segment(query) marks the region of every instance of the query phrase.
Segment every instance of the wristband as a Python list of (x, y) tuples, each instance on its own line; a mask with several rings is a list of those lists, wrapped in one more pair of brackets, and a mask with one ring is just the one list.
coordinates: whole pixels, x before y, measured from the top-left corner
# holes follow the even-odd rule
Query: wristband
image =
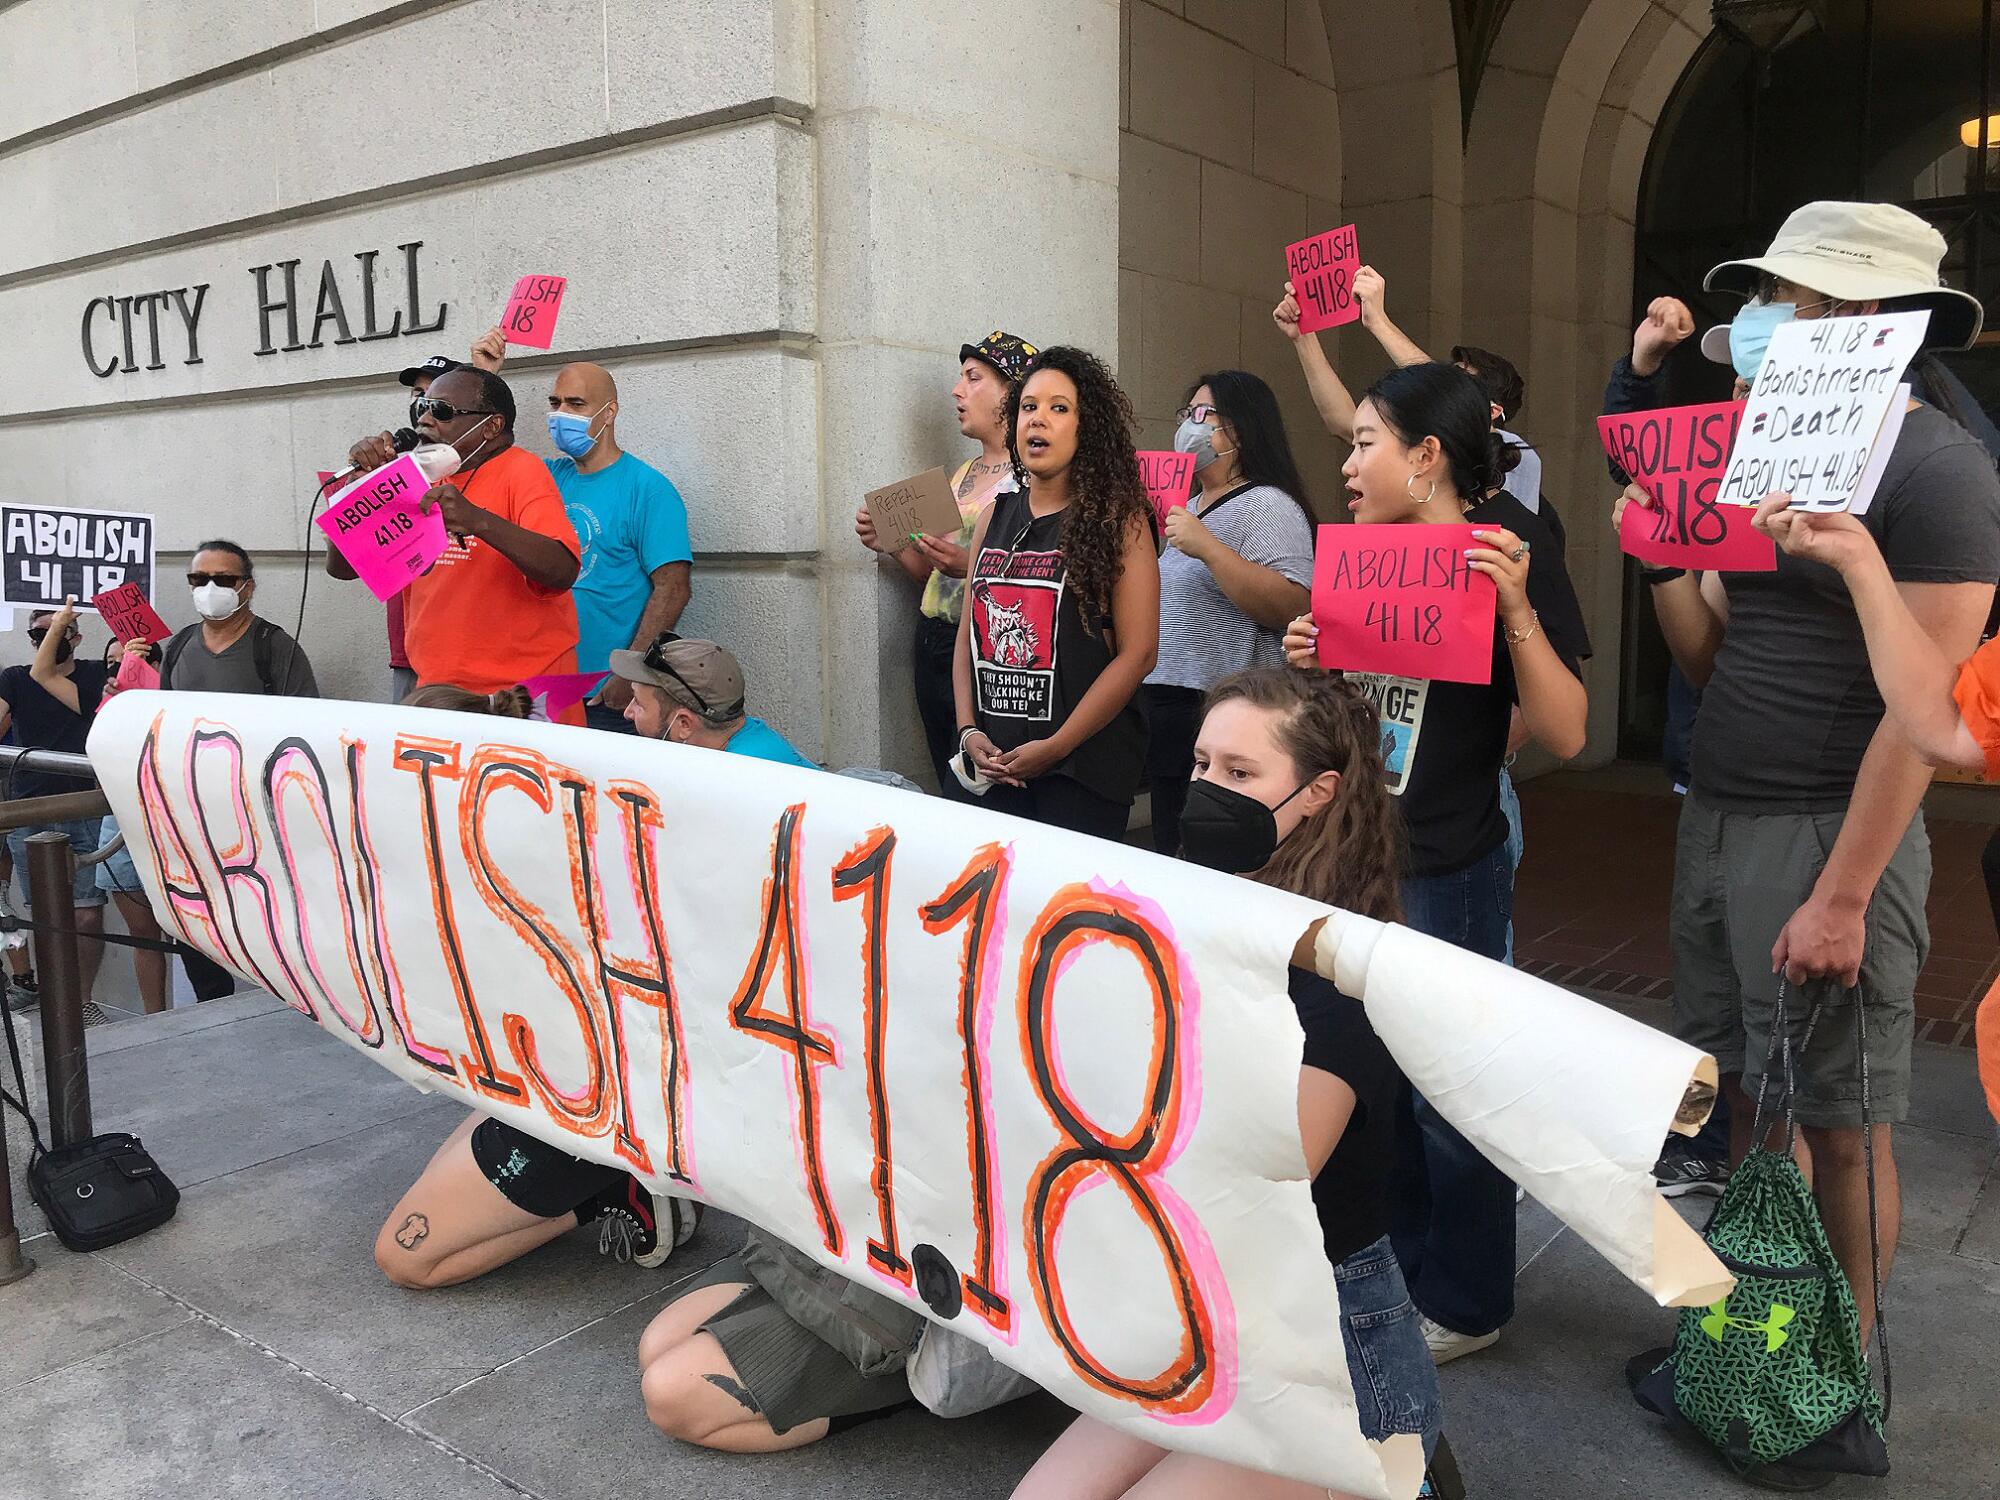
[(1540, 630), (1539, 612), (1531, 612), (1531, 624), (1519, 632), (1503, 626), (1505, 637), (1509, 644), (1516, 645), (1524, 643), (1535, 635)]
[(964, 751), (966, 738), (973, 733), (980, 732), (977, 725), (961, 726), (956, 747), (960, 752)]
[(1678, 567), (1653, 567), (1642, 564), (1640, 570), (1642, 578), (1650, 585), (1657, 585), (1686, 576), (1687, 569)]

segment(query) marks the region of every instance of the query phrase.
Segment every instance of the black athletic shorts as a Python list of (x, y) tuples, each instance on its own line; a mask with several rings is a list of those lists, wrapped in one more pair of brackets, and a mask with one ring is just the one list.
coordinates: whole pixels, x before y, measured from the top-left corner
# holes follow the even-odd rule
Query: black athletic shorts
[(582, 1160), (490, 1117), (482, 1119), (471, 1134), (470, 1145), (476, 1162), (486, 1179), (512, 1204), (537, 1217), (552, 1218), (570, 1214), (627, 1175), (619, 1169)]

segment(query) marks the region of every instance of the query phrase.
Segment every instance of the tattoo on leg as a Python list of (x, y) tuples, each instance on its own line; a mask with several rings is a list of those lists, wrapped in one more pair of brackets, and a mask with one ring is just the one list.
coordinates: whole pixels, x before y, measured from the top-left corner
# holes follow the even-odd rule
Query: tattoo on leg
[(709, 1383), (729, 1396), (753, 1415), (763, 1416), (761, 1408), (752, 1394), (733, 1378), (728, 1375), (711, 1373), (702, 1377)]
[(427, 1217), (420, 1213), (411, 1213), (398, 1228), (395, 1234), (396, 1241), (400, 1247), (408, 1251), (413, 1251), (427, 1238), (430, 1231)]

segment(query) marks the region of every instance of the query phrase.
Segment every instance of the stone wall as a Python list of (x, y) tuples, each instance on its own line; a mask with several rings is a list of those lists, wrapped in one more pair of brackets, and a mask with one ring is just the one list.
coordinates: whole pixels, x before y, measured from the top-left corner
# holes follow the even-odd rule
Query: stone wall
[[(1185, 388), (1203, 370), (1238, 367), (1260, 374), (1275, 388), (1314, 501), (1329, 518), (1338, 503), (1338, 468), (1345, 455), (1318, 421), (1289, 345), (1269, 318), (1283, 288), (1285, 244), (1343, 223), (1341, 128), (1325, 21), (1312, 0), (1126, 0), (1120, 147), (1119, 369), (1140, 416), (1145, 446), (1169, 447)], [(1353, 345), (1360, 334), (1327, 336)]]
[[(193, 543), (221, 531), (258, 553), (260, 613), (294, 624), (314, 469), (338, 466), (352, 437), (403, 421), (396, 370), (436, 351), (461, 357), (525, 272), (569, 275), (556, 350), (509, 360), (525, 446), (550, 454), (540, 415), (555, 368), (579, 356), (603, 361), (621, 381), (621, 444), (669, 473), (688, 501), (697, 557), (694, 596), (681, 630), (724, 639), (745, 659), (753, 706), (810, 752), (843, 763), (924, 765), (906, 681), (912, 596), (853, 540), (849, 522), (861, 492), (960, 453), (947, 399), (960, 343), (998, 325), (1055, 325), (1083, 343), (1116, 344), (1116, 268), (1092, 250), (1116, 237), (1115, 0), (408, 0), (91, 0), (22, 0), (0, 8), (0, 311), (11, 357), (0, 366), (0, 498), (157, 513), (163, 578), (175, 579)], [(357, 585), (336, 584), (314, 568), (303, 635), (327, 692), (368, 699), (388, 688), (381, 608)], [(184, 588), (163, 584), (156, 602), (171, 625), (194, 618)], [(181, 307), (201, 308), (191, 351)], [(20, 632), (4, 638), (7, 660), (26, 656)]]

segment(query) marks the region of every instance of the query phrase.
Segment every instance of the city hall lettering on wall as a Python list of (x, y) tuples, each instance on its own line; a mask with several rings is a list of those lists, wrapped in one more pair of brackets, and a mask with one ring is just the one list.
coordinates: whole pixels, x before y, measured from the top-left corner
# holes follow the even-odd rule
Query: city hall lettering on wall
[[(302, 279), (299, 258), (247, 267), (258, 323), (258, 356), (432, 333), (444, 328), (449, 304), (439, 300), (427, 316), (420, 288), (419, 255), (421, 240), (397, 246), (402, 259), (401, 300), (378, 296), (376, 263), (382, 252), (371, 249), (354, 254), (356, 269), (331, 259), (323, 260), (315, 290), (309, 274)], [(128, 295), (94, 296), (82, 310), (81, 339), (83, 359), (96, 377), (166, 368), (170, 357), (185, 365), (201, 365), (201, 324), (212, 282)]]

